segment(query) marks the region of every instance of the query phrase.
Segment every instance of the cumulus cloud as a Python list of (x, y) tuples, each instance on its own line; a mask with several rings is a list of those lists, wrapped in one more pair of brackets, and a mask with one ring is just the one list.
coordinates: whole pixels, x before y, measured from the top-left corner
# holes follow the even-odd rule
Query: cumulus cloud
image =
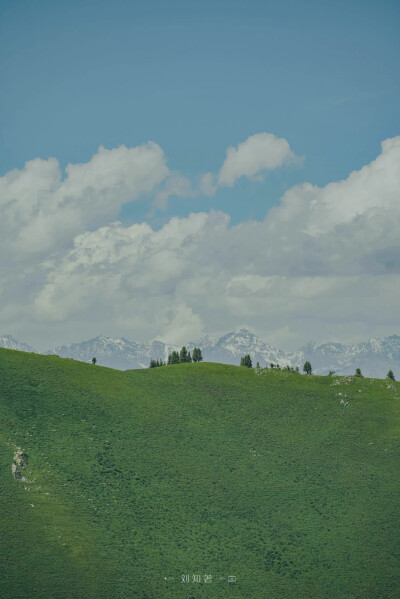
[(163, 328), (163, 335), (157, 335), (157, 338), (166, 343), (179, 344), (185, 344), (190, 339), (199, 339), (204, 329), (204, 324), (199, 315), (194, 313), (191, 307), (187, 306), (184, 302), (171, 308), (171, 313), (166, 314), (168, 320)]
[(227, 150), (226, 158), (218, 176), (218, 186), (233, 186), (238, 179), (244, 176), (249, 177), (255, 177), (260, 173), (280, 167), (284, 164), (288, 164), (295, 161), (296, 157), (286, 139), (277, 137), (273, 134), (264, 132), (250, 136), (246, 141), (238, 144), (237, 148), (231, 146)]
[(199, 185), (200, 190), (204, 195), (209, 196), (214, 195), (217, 189), (216, 178), (214, 174), (210, 172), (203, 174), (200, 180), (200, 187)]
[[(161, 338), (182, 344), (204, 333), (215, 334), (232, 329), (244, 322), (273, 343), (294, 346), (311, 338), (321, 341), (331, 339), (346, 341), (383, 334), (398, 333), (398, 299), (400, 292), (400, 242), (398, 232), (400, 217), (400, 136), (383, 142), (381, 154), (373, 161), (344, 180), (320, 188), (307, 183), (288, 190), (277, 207), (270, 210), (262, 222), (250, 221), (231, 226), (227, 215), (220, 212), (194, 213), (185, 218), (174, 217), (158, 231), (145, 223), (128, 226), (115, 222), (72, 234), (70, 245), (55, 258), (47, 256), (32, 268), (26, 266), (10, 275), (9, 284), (0, 288), (3, 294), (0, 312), (0, 322), (9, 322), (7, 330), (16, 334), (21, 326), (21, 339), (27, 318), (49, 340), (48, 345), (85, 338), (101, 333), (141, 339)], [(31, 204), (60, 186), (57, 164), (43, 161), (29, 167), (37, 170)], [(18, 232), (18, 218), (11, 222)], [(61, 212), (69, 210), (67, 201)], [(168, 179), (161, 168), (161, 178)], [(50, 341), (56, 330), (58, 338)], [(22, 190), (26, 183), (19, 179)]]
[(294, 187), (286, 192), (278, 208), (271, 211), (270, 218), (273, 225), (276, 219), (279, 224), (296, 219), (298, 223), (299, 228), (313, 236), (322, 235), (338, 226), (353, 223), (367, 215), (372, 218), (377, 217), (392, 208), (397, 210), (399, 205), (399, 172), (400, 136), (382, 141), (382, 152), (374, 161), (357, 171), (352, 172), (346, 180), (329, 184), (322, 188), (306, 183)]
[(162, 189), (157, 192), (155, 199), (155, 203), (158, 209), (163, 210), (167, 209), (168, 200), (172, 195), (181, 198), (185, 197), (187, 198), (195, 196), (195, 192), (192, 188), (190, 180), (176, 172), (171, 172)]
[(66, 168), (64, 177), (57, 160), (53, 158), (46, 160), (37, 159), (27, 162), (23, 169), (12, 171), (0, 178), (0, 208), (2, 215), (0, 229), (1, 237), (11, 244), (12, 252), (32, 255), (49, 253), (58, 247), (69, 243), (74, 236), (88, 228), (97, 227), (116, 218), (123, 204), (137, 200), (153, 191), (169, 174), (163, 151), (156, 143), (150, 142), (134, 148), (120, 147), (110, 150), (101, 147), (88, 163), (80, 164), (69, 164)]

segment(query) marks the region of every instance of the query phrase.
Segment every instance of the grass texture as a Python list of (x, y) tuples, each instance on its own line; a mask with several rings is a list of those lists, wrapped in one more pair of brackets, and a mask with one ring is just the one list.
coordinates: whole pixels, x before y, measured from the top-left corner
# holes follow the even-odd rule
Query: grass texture
[[(400, 595), (400, 496), (399, 492), (400, 384), (392, 381), (345, 377), (314, 376), (209, 363), (185, 364), (145, 370), (118, 371), (72, 360), (0, 349), (0, 598), (5, 599), (225, 599), (398, 599)], [(10, 469), (16, 448), (24, 449), (28, 457), (24, 481), (15, 480)], [(236, 582), (227, 582), (228, 576), (236, 576)]]

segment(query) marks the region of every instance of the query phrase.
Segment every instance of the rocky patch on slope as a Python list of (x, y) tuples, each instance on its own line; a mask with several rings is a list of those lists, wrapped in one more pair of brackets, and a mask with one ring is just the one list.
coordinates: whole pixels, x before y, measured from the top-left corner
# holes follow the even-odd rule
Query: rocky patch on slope
[(14, 454), (11, 468), (13, 477), (17, 480), (22, 482), (27, 480), (25, 476), (23, 471), (26, 470), (27, 465), (28, 461), (28, 455), (21, 448), (17, 448), (16, 452)]

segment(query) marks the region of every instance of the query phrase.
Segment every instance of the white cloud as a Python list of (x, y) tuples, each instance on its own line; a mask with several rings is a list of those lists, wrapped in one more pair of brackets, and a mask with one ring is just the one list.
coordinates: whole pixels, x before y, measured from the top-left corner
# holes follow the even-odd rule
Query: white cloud
[(264, 132), (251, 136), (245, 141), (238, 144), (237, 148), (231, 146), (227, 150), (227, 156), (218, 176), (218, 186), (233, 186), (238, 179), (244, 176), (249, 177), (254, 177), (263, 171), (275, 169), (281, 166), (295, 161), (296, 157), (290, 148), (289, 144), (286, 139), (277, 137), (273, 134)]
[(214, 174), (210, 172), (203, 174), (200, 180), (200, 187), (199, 185), (200, 190), (204, 195), (209, 196), (214, 195), (217, 189), (217, 186), (215, 182), (216, 178)]
[(375, 160), (358, 171), (352, 172), (346, 180), (329, 184), (322, 188), (306, 183), (294, 187), (286, 192), (279, 206), (270, 212), (270, 216), (273, 226), (277, 220), (281, 225), (286, 221), (296, 220), (303, 231), (312, 235), (322, 235), (340, 225), (350, 224), (368, 214), (372, 219), (392, 208), (398, 210), (399, 202), (400, 170), (400, 136), (382, 141), (382, 152)]
[(116, 218), (123, 204), (137, 200), (153, 191), (169, 174), (162, 149), (156, 143), (150, 142), (134, 148), (120, 147), (110, 150), (101, 147), (88, 163), (68, 165), (65, 170), (66, 175), (64, 180), (57, 160), (53, 158), (46, 160), (36, 159), (26, 163), (25, 167), (20, 170), (15, 169), (0, 179), (0, 207), (2, 214), (0, 229), (1, 237), (10, 244), (13, 252), (25, 254), (46, 254), (70, 243), (74, 236), (88, 228), (98, 227)]
[[(92, 230), (72, 232), (68, 246), (58, 253), (34, 262), (20, 259), (20, 269), (4, 267), (0, 316), (1, 328), (33, 343), (23, 332), (30, 327), (50, 345), (103, 333), (141, 339), (160, 337), (181, 344), (204, 333), (215, 334), (232, 329), (245, 322), (255, 330), (275, 344), (297, 345), (311, 338), (322, 341), (331, 338), (347, 340), (398, 332), (398, 298), (400, 294), (400, 241), (398, 233), (400, 218), (400, 141), (399, 137), (383, 142), (381, 154), (373, 161), (344, 180), (320, 188), (305, 183), (286, 192), (279, 205), (268, 212), (263, 222), (248, 221), (231, 228), (228, 216), (219, 212), (191, 214), (185, 218), (174, 217), (157, 232), (145, 223), (126, 226), (118, 222), (106, 223)], [(38, 202), (50, 201), (51, 190), (60, 187), (58, 164), (54, 161), (37, 161), (22, 172), (7, 174), (7, 185), (32, 190), (26, 205), (33, 215)], [(13, 233), (29, 225), (14, 212)], [(60, 209), (59, 218), (70, 213), (67, 202)], [(14, 209), (8, 195), (7, 215)], [(161, 159), (159, 174), (166, 181)], [(100, 196), (107, 185), (99, 182)], [(151, 188), (148, 177), (142, 187)], [(81, 180), (92, 180), (89, 174)], [(77, 190), (75, 197), (84, 198)]]
[(201, 338), (204, 328), (204, 324), (199, 315), (194, 313), (192, 309), (184, 303), (182, 303), (175, 306), (173, 306), (170, 312), (166, 314), (166, 321), (162, 335), (156, 335), (157, 339), (172, 344), (184, 344), (188, 342), (188, 340)]
[(169, 176), (165, 183), (164, 187), (156, 195), (155, 202), (158, 209), (163, 210), (167, 209), (168, 199), (172, 196), (181, 197), (192, 197), (196, 194), (192, 188), (190, 180), (180, 175), (179, 173), (173, 172)]

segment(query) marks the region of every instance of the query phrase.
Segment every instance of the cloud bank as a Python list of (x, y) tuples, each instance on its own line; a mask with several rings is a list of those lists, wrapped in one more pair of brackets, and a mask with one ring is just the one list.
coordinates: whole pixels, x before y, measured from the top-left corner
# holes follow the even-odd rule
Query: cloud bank
[[(131, 149), (101, 150), (85, 165), (69, 166), (63, 181), (57, 161), (32, 160), (23, 170), (10, 172), (0, 180), (3, 248), (0, 320), (1, 328), (33, 343), (42, 334), (42, 349), (57, 343), (83, 339), (100, 333), (138, 339), (162, 338), (179, 344), (206, 333), (217, 334), (244, 324), (277, 345), (291, 348), (310, 339), (351, 341), (358, 338), (398, 333), (398, 299), (400, 295), (400, 136), (382, 142), (382, 152), (374, 161), (349, 175), (347, 179), (320, 188), (307, 183), (290, 188), (262, 222), (247, 221), (230, 227), (229, 216), (217, 211), (194, 213), (184, 218), (174, 217), (157, 232), (145, 223), (126, 226), (114, 220), (122, 204), (159, 191), (161, 184), (165, 184), (165, 192), (185, 188), (177, 174), (172, 182), (161, 148), (153, 143)], [(219, 175), (227, 183), (258, 172), (238, 160), (241, 143), (235, 153), (229, 153)], [(281, 160), (287, 160), (291, 152), (282, 144)], [(257, 164), (267, 165), (267, 158)]]

